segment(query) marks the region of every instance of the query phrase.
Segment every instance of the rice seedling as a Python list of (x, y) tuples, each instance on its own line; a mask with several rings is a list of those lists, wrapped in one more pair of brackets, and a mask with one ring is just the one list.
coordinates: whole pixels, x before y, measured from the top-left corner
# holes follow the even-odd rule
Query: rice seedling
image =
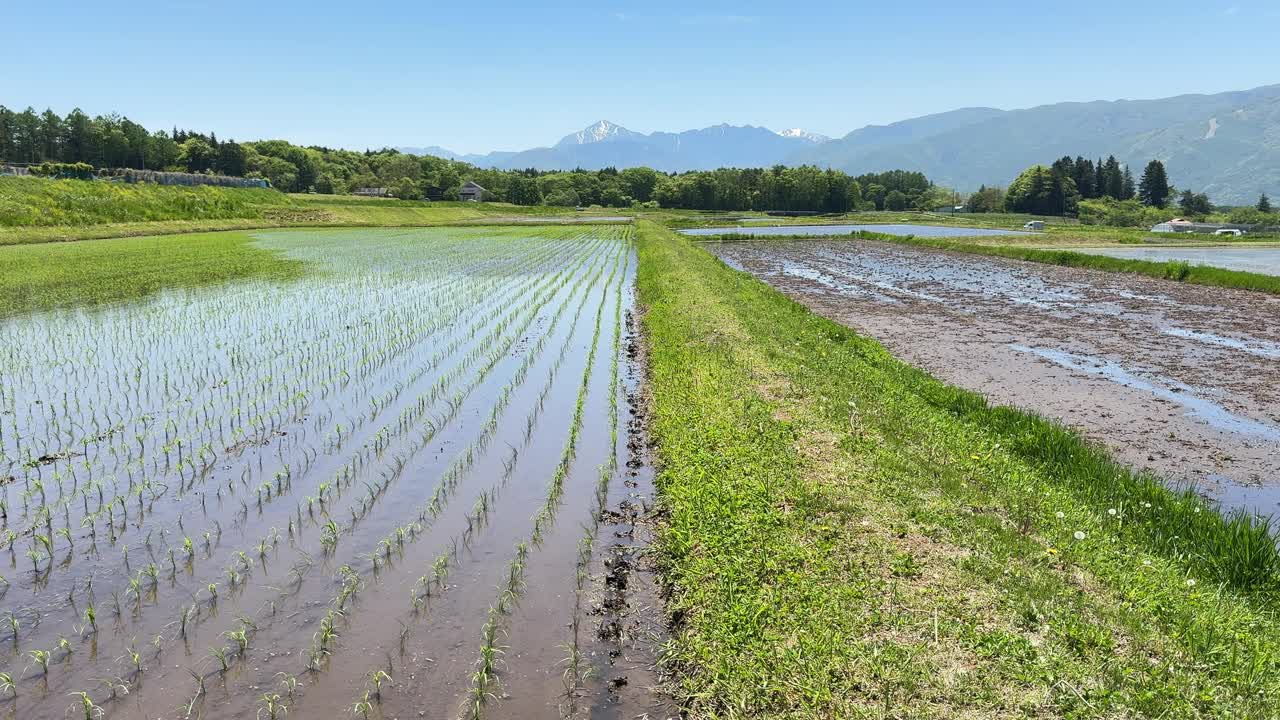
[(37, 649), (28, 651), (28, 654), (31, 659), (40, 669), (42, 675), (47, 675), (49, 663), (52, 656), (51, 652)]
[[(26, 466), (4, 508), (6, 517), (24, 513), (35, 574), (59, 574), (67, 567), (53, 561), (53, 540), (66, 540), (72, 577), (95, 556), (106, 585), (99, 588), (118, 618), (155, 638), (157, 654), (170, 642), (196, 637), (195, 623), (228, 607), (242, 620), (208, 656), (223, 672), (249, 648), (256, 626), (295, 613), (310, 590), (328, 583), (324, 562), (340, 567), (327, 611), (293, 648), (314, 671), (341, 649), (339, 634), (364, 612), (360, 604), (370, 567), (356, 561), (368, 557), (384, 576), (400, 577), (402, 561), (437, 517), (453, 512), (473, 529), (455, 537), (419, 573), (411, 601), (443, 590), (468, 541), (491, 528), (501, 483), (513, 474), (520, 452), (512, 445), (493, 488), (466, 489), (493, 440), (503, 438), (507, 407), (538, 363), (549, 371), (536, 414), (545, 406), (555, 372), (569, 356), (570, 336), (555, 350), (568, 320), (597, 309), (588, 287), (609, 272), (619, 236), (541, 227), (525, 245), (449, 240), (442, 256), (396, 240), (384, 249), (402, 260), (378, 287), (361, 274), (386, 258), (370, 254), (327, 278), (290, 287), (256, 286), (191, 305), (160, 303), (145, 323), (130, 307), (103, 310), (90, 345), (96, 353), (116, 352), (111, 366), (80, 356), (74, 342), (51, 342), (22, 321), (0, 328), (0, 360), (17, 380), (0, 391), (0, 410), (12, 403), (32, 410), (0, 415), (0, 469), (6, 457), (38, 459), (27, 439), (45, 436), (76, 455)], [(482, 399), (493, 404), (419, 507), (387, 506), (415, 471), (416, 458), (457, 427), (460, 418)], [(42, 384), (43, 365), (7, 352), (10, 341), (68, 372), (66, 398), (38, 406), (27, 401)], [(88, 644), (98, 633), (99, 604), (72, 582), (68, 596), (87, 598), (62, 621)], [(166, 663), (143, 662), (131, 646), (121, 659), (136, 673), (171, 675)], [(509, 576), (495, 604), (510, 612), (523, 586)], [(359, 306), (343, 300), (354, 287), (375, 291), (377, 303)], [(23, 627), (23, 639), (54, 644), (58, 631)], [(162, 331), (171, 343), (203, 351), (174, 354), (150, 338)], [(70, 328), (59, 337), (89, 337), (71, 316), (51, 319)], [(280, 556), (289, 582), (279, 583), (264, 563)], [(402, 621), (387, 634), (406, 642), (411, 624)], [(189, 599), (177, 578), (207, 591)], [(250, 617), (239, 613), (246, 597), (259, 604)], [(450, 500), (462, 491), (468, 504), (451, 510)], [(300, 305), (282, 300), (281, 293), (312, 299)], [(228, 563), (208, 562), (217, 551), (229, 553)], [(384, 671), (367, 698), (378, 701)], [(159, 583), (159, 569), (167, 563), (169, 583)], [(320, 263), (330, 250), (307, 249)], [(536, 432), (532, 419), (515, 435)]]
[(283, 703), (280, 694), (266, 693), (262, 695), (260, 702), (261, 706), (257, 712), (257, 716), (258, 720), (278, 720), (288, 714), (288, 707)]
[(68, 694), (77, 698), (79, 702), (73, 704), (68, 710), (68, 712), (75, 710), (86, 720), (96, 720), (105, 716), (105, 711), (99, 706), (95, 704), (88, 693), (83, 691), (77, 691)]

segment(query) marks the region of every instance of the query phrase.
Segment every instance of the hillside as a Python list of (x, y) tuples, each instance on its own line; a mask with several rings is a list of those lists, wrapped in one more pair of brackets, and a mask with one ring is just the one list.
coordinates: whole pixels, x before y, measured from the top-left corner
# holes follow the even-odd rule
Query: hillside
[(1153, 158), (1163, 160), (1175, 185), (1208, 193), (1216, 202), (1234, 204), (1252, 203), (1262, 192), (1280, 188), (1280, 84), (1251, 90), (1210, 95), (1187, 95), (1155, 100), (1129, 100), (1055, 104), (1014, 111), (977, 109), (920, 118), (880, 128), (864, 128), (839, 139), (799, 153), (788, 159), (789, 164), (813, 163), (855, 173), (899, 167), (924, 172), (937, 183), (967, 190), (982, 185), (1004, 185), (1030, 164), (1045, 163), (1067, 154), (1094, 158), (1113, 154), (1122, 162), (1138, 167)]
[(605, 120), (569, 135), (551, 147), (461, 156), (439, 147), (400, 149), (459, 160), (484, 168), (556, 170), (646, 166), (668, 172), (734, 167), (799, 166), (809, 164), (839, 169), (854, 175), (896, 169), (920, 171), (939, 184), (968, 192), (982, 185), (1006, 185), (1029, 165), (1050, 162), (1064, 155), (1098, 158), (1113, 155), (1136, 170), (1153, 158), (1164, 161), (1176, 186), (1206, 193), (1217, 203), (1252, 204), (1263, 191), (1280, 196), (1280, 84), (1243, 91), (1153, 99), (1059, 103), (1018, 110), (973, 107), (860, 128), (834, 141), (798, 129), (776, 132), (762, 127), (722, 125), (682, 132), (637, 133)]

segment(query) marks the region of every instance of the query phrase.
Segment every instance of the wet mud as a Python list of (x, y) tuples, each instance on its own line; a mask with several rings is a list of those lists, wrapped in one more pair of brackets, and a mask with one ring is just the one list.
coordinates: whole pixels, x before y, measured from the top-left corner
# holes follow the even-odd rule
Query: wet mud
[(733, 267), (750, 272), (819, 313), (877, 339), (897, 357), (947, 382), (982, 393), (996, 403), (1019, 406), (1061, 421), (1106, 446), (1132, 466), (1157, 472), (1174, 485), (1190, 484), (1228, 509), (1241, 508), (1269, 515), (1280, 513), (1280, 298), (1260, 293), (1197, 286), (1131, 275), (1076, 269), (867, 241), (795, 241), (786, 243), (710, 243), (707, 248)]

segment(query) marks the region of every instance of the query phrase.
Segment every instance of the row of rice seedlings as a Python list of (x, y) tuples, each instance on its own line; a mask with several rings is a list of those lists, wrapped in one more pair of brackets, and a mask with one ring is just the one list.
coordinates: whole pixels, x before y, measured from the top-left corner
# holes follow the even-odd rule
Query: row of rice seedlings
[[(238, 571), (229, 571), (228, 575), (230, 582), (233, 586), (237, 584), (238, 575)], [(260, 553), (260, 557), (262, 554), (261, 550), (262, 544), (260, 541), (259, 547)], [(189, 543), (189, 538), (187, 538), (187, 543)], [(170, 559), (172, 559), (173, 555), (170, 555)], [(243, 552), (240, 554), (243, 555)], [(279, 480), (279, 474), (278, 477)]]
[[(566, 646), (567, 656), (565, 660), (566, 668), (562, 676), (566, 699), (562, 712), (565, 717), (573, 717), (577, 711), (576, 703), (583, 684), (588, 676), (589, 670), (582, 667), (581, 625), (584, 612), (583, 606), (586, 587), (590, 577), (590, 565), (602, 517), (607, 508), (609, 483), (618, 470), (619, 424), (619, 371), (622, 363), (621, 342), (623, 292), (620, 285), (615, 300), (612, 343), (612, 358), (609, 385), (609, 410), (610, 446), (613, 450), (600, 468), (597, 480), (595, 502), (588, 523), (584, 524), (583, 535), (579, 542), (575, 568), (575, 582), (574, 601), (570, 618), (570, 639)], [(623, 273), (624, 278), (631, 262), (629, 257)]]
[[(348, 605), (363, 585), (353, 582), (344, 582), (331, 604), (332, 608), (322, 623), (321, 631), (313, 638), (313, 644), (307, 655), (306, 667), (310, 670), (319, 670), (332, 650), (332, 643), (337, 637), (337, 623), (345, 619), (349, 613)], [(405, 543), (416, 538), (425, 517), (420, 514), (419, 521), (399, 526), (378, 544), (379, 550), (369, 557), (384, 557), (389, 561), (392, 549), (402, 550)], [(491, 415), (490, 422), (486, 423), (484, 432), (474, 445), (483, 447), (497, 427), (495, 417), (509, 399), (511, 384), (501, 395), (499, 405)], [(513, 383), (520, 384), (545, 343), (541, 343), (526, 355), (525, 360), (514, 374)], [(451, 472), (446, 473), (445, 477), (456, 479), (474, 459), (474, 446), (461, 456)], [(509, 351), (509, 345), (493, 352), (490, 359), (492, 366)], [(344, 565), (346, 577), (353, 578), (359, 576)], [(330, 534), (336, 538), (341, 531), (331, 524)], [(562, 304), (555, 317), (554, 324), (567, 305)], [(529, 323), (525, 323), (516, 336), (523, 334)], [(581, 277), (580, 273), (574, 272), (570, 274)], [(398, 460), (402, 470), (403, 461)], [(378, 564), (380, 560), (375, 562), (375, 572)]]
[[(338, 571), (343, 580), (339, 592), (334, 601), (335, 608), (331, 609), (321, 623), (321, 628), (314, 637), (314, 645), (310, 655), (309, 666), (318, 667), (318, 662), (331, 651), (332, 644), (338, 636), (337, 621), (345, 615), (349, 601), (354, 598), (362, 585), (358, 574), (348, 566), (344, 566)], [(406, 537), (411, 537), (416, 534), (416, 525), (411, 525), (398, 527), (394, 535), (402, 547)], [(229, 663), (231, 659), (215, 648), (215, 655), (220, 655)], [(389, 550), (392, 545), (389, 540), (384, 540), (384, 546)], [(331, 529), (331, 533), (336, 536), (337, 532)]]
[[(552, 335), (572, 297), (576, 296), (584, 278), (589, 277), (587, 285), (599, 278), (600, 270), (593, 277), (574, 269), (575, 283), (566, 300), (553, 315), (538, 342), (531, 348), (505, 388), (501, 391), (478, 437), (458, 454), (440, 478), (429, 500), (419, 508), (416, 522), (410, 524), (411, 532), (399, 527), (379, 542), (380, 557), (390, 561), (390, 549), (402, 550), (405, 543), (415, 540), (422, 528), (441, 514), (459, 481), (487, 446), (498, 429), (500, 418), (510, 400), (514, 388), (524, 382), (529, 370), (540, 356), (548, 338)], [(469, 516), (469, 526), (460, 539), (465, 543), (475, 529), (482, 525), (494, 496), (488, 491), (483, 491)], [(456, 557), (456, 537), (451, 554), (437, 556), (431, 570), (432, 579), (425, 576), (418, 581), (424, 593), (429, 593), (432, 581), (441, 586), (448, 571), (449, 557)], [(308, 660), (308, 669), (317, 670), (328, 653), (326, 649), (313, 645)], [(415, 605), (421, 604), (422, 596), (415, 596)], [(575, 322), (583, 307), (580, 302)], [(508, 464), (508, 473), (515, 468), (513, 464)]]
[[(233, 571), (232, 578), (232, 583), (234, 586), (235, 582), (235, 571)], [(133, 584), (136, 588), (137, 583), (136, 579)], [(155, 566), (153, 565), (152, 566), (148, 566), (152, 568)], [(183, 618), (187, 617), (186, 613)], [(154, 577), (154, 573), (152, 573), (153, 579)], [(246, 564), (246, 569), (248, 566), (248, 564)], [(261, 543), (260, 546), (261, 548)]]
[(485, 707), (496, 695), (493, 689), (498, 680), (499, 656), (504, 652), (498, 644), (498, 635), (504, 632), (505, 619), (514, 608), (524, 589), (524, 577), (529, 547), (539, 545), (545, 533), (554, 519), (564, 492), (563, 483), (577, 455), (577, 443), (584, 417), (586, 400), (598, 350), (603, 313), (609, 291), (619, 267), (616, 261), (605, 283), (597, 309), (592, 338), (578, 392), (566, 442), (548, 485), (546, 498), (534, 518), (534, 525), (528, 541), (519, 543), (510, 564), (507, 581), (499, 590), (499, 599), (490, 609), (488, 618), (482, 630), (480, 649), (463, 713), (473, 720), (481, 719)]
[[(332, 650), (332, 642), (337, 639), (337, 623), (347, 615), (349, 602), (354, 599), (362, 586), (358, 574), (347, 565), (338, 571), (344, 578), (338, 593), (331, 603), (333, 607), (322, 622), (321, 630), (313, 637), (313, 644), (307, 659), (307, 669), (318, 670)], [(376, 486), (367, 486), (369, 493), (361, 502), (361, 509), (353, 512), (353, 524), (343, 528), (331, 520), (323, 526), (322, 545), (331, 550), (341, 535), (351, 530), (391, 482), (399, 476), (406, 464), (407, 457), (397, 457), (392, 473), (382, 475)], [(513, 344), (527, 329), (544, 303), (539, 300), (524, 311), (525, 321), (510, 334), (507, 342), (489, 351), (488, 362), (468, 385), (467, 392), (475, 388), (510, 350)], [(402, 548), (406, 541), (411, 541), (421, 529), (420, 523), (410, 523), (397, 528), (378, 545), (388, 559), (392, 548)], [(461, 397), (451, 405), (454, 412), (461, 407)], [(426, 436), (417, 448), (425, 447), (431, 436)], [(550, 286), (555, 288), (558, 275), (551, 278)], [(502, 329), (506, 329), (506, 323), (502, 323)], [(355, 472), (347, 477), (354, 478)]]
[[(179, 452), (181, 452), (181, 448), (182, 446), (180, 438), (178, 444)], [(99, 505), (101, 506), (103, 503), (100, 501)], [(126, 523), (122, 522), (122, 526), (126, 525), (124, 524)], [(139, 525), (142, 523), (138, 523)]]
[[(259, 541), (259, 553), (261, 557), (263, 545), (263, 541)], [(249, 563), (243, 563), (243, 569), (248, 569), (252, 565)], [(173, 554), (170, 555), (171, 560), (170, 565), (172, 574), (173, 568), (174, 570), (172, 560)], [(187, 537), (187, 543), (190, 544), (190, 539)], [(233, 572), (239, 572), (239, 570), (234, 570), (233, 568)], [(232, 584), (235, 585), (234, 578)], [(184, 617), (189, 617), (189, 615), (184, 615)], [(190, 554), (188, 551), (188, 557)]]
[[(444, 590), (451, 565), (458, 560), (458, 544), (468, 544), (474, 531), (482, 527), (497, 495), (514, 470), (519, 451), (512, 447), (512, 454), (504, 463), (504, 471), (493, 487), (482, 491), (467, 518), (468, 527), (454, 538), (448, 548), (435, 556), (427, 573), (420, 577), (410, 593), (411, 617), (418, 617), (432, 593)], [(472, 446), (459, 453), (436, 487), (436, 491), (420, 512), (418, 521), (425, 524), (442, 512), (449, 495), (474, 459), (472, 450), (481, 451), (497, 428), (499, 420), (513, 386), (509, 384), (499, 395), (499, 400), (492, 409), (480, 435)], [(563, 305), (513, 376), (513, 381), (522, 382), (529, 369), (558, 324)], [(405, 537), (410, 542), (416, 539), (417, 533), (399, 533), (394, 542), (390, 536), (380, 541), (383, 556), (390, 561), (390, 548), (402, 549)], [(571, 328), (549, 373), (552, 378), (564, 360), (574, 334)], [(361, 715), (373, 708), (367, 696), (362, 698), (358, 696), (351, 710)], [(551, 383), (549, 377), (530, 416), (540, 413)], [(400, 642), (402, 647), (412, 630), (412, 623), (401, 620)], [(574, 328), (586, 304), (580, 303), (572, 324)], [(594, 284), (603, 272), (600, 268), (586, 285)], [(515, 595), (507, 593), (505, 602), (510, 602)], [(584, 276), (579, 272), (576, 287)]]

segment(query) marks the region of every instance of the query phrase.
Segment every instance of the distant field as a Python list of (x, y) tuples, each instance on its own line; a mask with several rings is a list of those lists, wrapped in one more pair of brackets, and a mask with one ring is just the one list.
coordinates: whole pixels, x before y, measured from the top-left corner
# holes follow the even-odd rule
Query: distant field
[(563, 217), (577, 221), (618, 214), (617, 210), (599, 210), (580, 213), (561, 207), (519, 206), (502, 203), (420, 202), (349, 196), (285, 194), (272, 190), (211, 187), (176, 187), (8, 177), (0, 179), (0, 245), (39, 243), (89, 239), (296, 226), (433, 226), (484, 222), (488, 224), (518, 223), (526, 219)]
[(189, 234), (179, 238), (165, 237), (124, 238), (106, 242), (42, 243), (0, 248), (0, 319), (30, 311), (105, 304), (144, 297), (162, 289), (214, 285), (233, 279), (258, 278), (286, 279), (300, 275), (303, 263), (282, 258), (278, 253), (259, 247), (246, 232), (222, 232)]

